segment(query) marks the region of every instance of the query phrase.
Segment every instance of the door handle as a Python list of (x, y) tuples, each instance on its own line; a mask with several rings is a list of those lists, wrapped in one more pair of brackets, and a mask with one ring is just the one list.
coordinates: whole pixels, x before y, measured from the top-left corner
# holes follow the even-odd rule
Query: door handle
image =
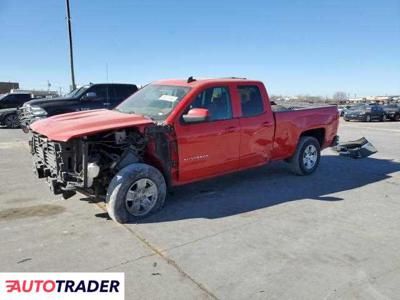
[(264, 127), (272, 125), (273, 124), (269, 121), (266, 121), (261, 124), (264, 126)]

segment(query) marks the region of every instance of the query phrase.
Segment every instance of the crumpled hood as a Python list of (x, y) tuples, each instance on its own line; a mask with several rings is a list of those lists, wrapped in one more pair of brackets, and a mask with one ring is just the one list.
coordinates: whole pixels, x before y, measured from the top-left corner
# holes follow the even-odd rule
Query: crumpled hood
[(154, 124), (153, 121), (142, 116), (138, 115), (121, 113), (121, 112), (103, 109), (99, 109), (97, 110), (83, 111), (64, 114), (37, 121), (30, 125), (30, 127), (33, 131), (43, 135), (52, 140), (59, 141), (67, 141), (70, 139), (80, 137), (110, 130), (131, 127), (138, 127), (142, 131), (147, 125)]

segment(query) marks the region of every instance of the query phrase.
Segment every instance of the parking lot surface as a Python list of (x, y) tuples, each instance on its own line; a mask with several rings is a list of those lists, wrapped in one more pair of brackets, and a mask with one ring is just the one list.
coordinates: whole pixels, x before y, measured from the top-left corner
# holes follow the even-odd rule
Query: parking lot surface
[(31, 170), (31, 159), (27, 143), (28, 137), (19, 130), (0, 129), (0, 272), (30, 271), (56, 271), (125, 272), (126, 299), (388, 299), (400, 299), (400, 122), (369, 123), (341, 122), (339, 134), (343, 141), (365, 137), (375, 145), (379, 152), (368, 158), (356, 160), (339, 156), (329, 149), (324, 150), (319, 169), (309, 177), (292, 176), (286, 163), (278, 162), (265, 167), (182, 187), (169, 197), (163, 210), (139, 224), (118, 225), (109, 219), (101, 204), (82, 195), (77, 195), (68, 200), (53, 196), (44, 182), (35, 178)]

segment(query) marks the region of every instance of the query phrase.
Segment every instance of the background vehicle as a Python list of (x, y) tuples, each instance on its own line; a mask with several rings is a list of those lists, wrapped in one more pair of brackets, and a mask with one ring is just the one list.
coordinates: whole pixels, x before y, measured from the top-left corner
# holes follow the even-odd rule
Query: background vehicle
[(361, 105), (357, 105), (350, 108), (345, 112), (343, 117), (345, 121), (355, 120), (360, 121), (369, 122), (374, 120), (383, 121), (385, 117), (385, 113), (382, 107), (382, 106), (374, 104), (369, 105), (367, 104), (363, 104)]
[(196, 80), (190, 78), (186, 80), (162, 80), (146, 86), (123, 102), (114, 110), (98, 110), (65, 114), (38, 121), (30, 125), (33, 132), (31, 148), (38, 178), (46, 177), (54, 194), (62, 194), (66, 198), (80, 191), (105, 198), (109, 215), (116, 221), (124, 223), (137, 220), (153, 213), (163, 206), (167, 188), (262, 165), (274, 160), (286, 160), (297, 175), (310, 175), (316, 170), (320, 159), (320, 150), (335, 143), (339, 116), (335, 106), (273, 112), (265, 86), (259, 81), (240, 79), (222, 79)]
[(352, 107), (349, 105), (339, 105), (337, 108), (340, 116), (342, 117), (346, 111), (347, 110)]
[(19, 111), (19, 119), (22, 127), (27, 128), (33, 121), (55, 115), (71, 112), (103, 108), (112, 109), (129, 96), (138, 90), (137, 86), (132, 84), (124, 84), (108, 83), (106, 84), (92, 84), (83, 86), (73, 91), (64, 97), (60, 97), (56, 98), (35, 100), (27, 102)]
[(400, 119), (400, 105), (398, 104), (388, 104), (383, 106), (383, 111), (384, 109), (386, 119), (394, 120), (395, 121), (399, 121)]
[(17, 128), (20, 126), (18, 117), (17, 112), (18, 107), (22, 106), (26, 102), (32, 100), (32, 95), (28, 93), (8, 93), (6, 94), (0, 95), (0, 125), (4, 125), (10, 128)]

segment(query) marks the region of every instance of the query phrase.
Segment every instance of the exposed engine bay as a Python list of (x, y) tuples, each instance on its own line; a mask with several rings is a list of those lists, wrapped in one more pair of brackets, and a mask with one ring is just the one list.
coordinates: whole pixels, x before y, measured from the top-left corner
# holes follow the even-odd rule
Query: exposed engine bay
[[(169, 129), (163, 126), (148, 127), (143, 134), (134, 128), (100, 133), (86, 137), (78, 138), (65, 142), (52, 141), (40, 134), (34, 133), (31, 142), (31, 152), (34, 157), (34, 170), (39, 178), (46, 178), (54, 194), (61, 194), (66, 198), (73, 196), (76, 191), (82, 191), (100, 197), (105, 196), (110, 181), (118, 171), (133, 163), (144, 162), (148, 160), (156, 160), (162, 164), (161, 169), (170, 169), (170, 153), (167, 133)], [(156, 157), (146, 157), (146, 150), (148, 146), (154, 147)]]

